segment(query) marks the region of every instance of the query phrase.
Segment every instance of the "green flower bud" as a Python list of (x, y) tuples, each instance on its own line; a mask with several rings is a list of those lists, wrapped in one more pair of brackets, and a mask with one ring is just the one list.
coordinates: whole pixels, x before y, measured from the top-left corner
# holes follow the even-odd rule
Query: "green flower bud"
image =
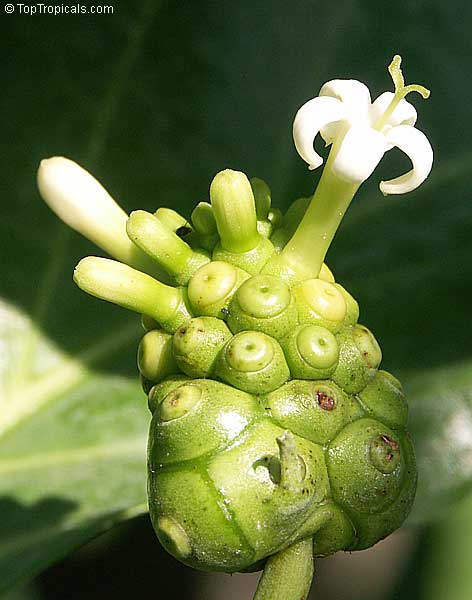
[(406, 426), (408, 415), (408, 408), (405, 396), (400, 382), (392, 375), (385, 371), (378, 371), (376, 375), (359, 394), (359, 398), (363, 406), (370, 415), (377, 418), (395, 430)]
[(164, 331), (158, 330), (152, 330), (144, 335), (139, 345), (137, 362), (140, 373), (147, 379), (153, 382), (157, 382), (170, 375), (178, 372), (178, 367), (173, 355), (172, 348), (172, 336)]
[(173, 354), (178, 365), (183, 372), (192, 377), (207, 377), (211, 375), (217, 355), (228, 339), (232, 336), (230, 331), (224, 322), (216, 317), (204, 317), (193, 318), (177, 329), (173, 337)]
[(267, 220), (263, 221), (262, 221), (257, 220), (257, 230), (260, 235), (265, 238), (270, 238), (273, 230), (272, 224)]
[(185, 290), (168, 286), (143, 273), (116, 261), (97, 257), (88, 257), (81, 260), (74, 270), (74, 281), (81, 289), (98, 298), (114, 303), (131, 310), (145, 314), (156, 320), (167, 331), (172, 332), (185, 321), (191, 317), (187, 303), (187, 299)]
[(290, 237), (292, 236), (303, 217), (311, 201), (311, 197), (301, 197), (292, 202), (286, 213), (284, 217), (284, 226), (287, 230)]
[(380, 364), (382, 356), (380, 348), (373, 334), (366, 327), (359, 325), (352, 327), (347, 327), (340, 332), (337, 337), (340, 351), (338, 365), (332, 377), (333, 381), (339, 385), (342, 389), (349, 393), (359, 393), (375, 375), (377, 369)]
[[(218, 173), (213, 180), (210, 187), (210, 197), (218, 231), (221, 239), (221, 249), (230, 254), (244, 254), (256, 248), (260, 242), (261, 238), (257, 231), (257, 221), (254, 197), (249, 181), (244, 173), (228, 169)], [(216, 260), (226, 260), (215, 257)]]
[(210, 261), (208, 256), (203, 250), (195, 251), (175, 233), (171, 231), (157, 218), (153, 215), (144, 211), (136, 211), (130, 214), (127, 224), (127, 232), (130, 239), (172, 276), (178, 284), (185, 285), (193, 274), (202, 266)]
[(281, 226), (274, 231), (270, 237), (270, 240), (274, 247), (274, 251), (276, 254), (280, 253), (290, 239), (290, 235), (285, 227)]
[(284, 352), (292, 377), (298, 379), (326, 379), (333, 374), (338, 364), (339, 352), (338, 342), (333, 334), (328, 330), (317, 325), (308, 324), (299, 326), (293, 330), (284, 338), (280, 342)]
[(155, 211), (154, 216), (156, 216), (159, 220), (169, 231), (176, 232), (179, 228), (184, 227), (189, 227), (189, 223), (188, 220), (177, 212), (171, 209), (165, 207), (161, 207)]
[(206, 202), (200, 202), (192, 212), (191, 219), (198, 236), (199, 241), (202, 247), (211, 252), (219, 240), (214, 213), (210, 204)]
[(349, 399), (338, 386), (328, 380), (318, 382), (297, 380), (293, 380), (267, 395), (264, 402), (272, 417), (278, 424), (303, 437), (319, 444), (325, 445), (334, 437), (349, 420)]
[(237, 334), (225, 345), (216, 362), (215, 374), (224, 381), (242, 390), (256, 394), (262, 394), (270, 392), (288, 380), (290, 374), (282, 351), (276, 340), (261, 332), (253, 331), (245, 331)]
[(253, 176), (250, 181), (251, 188), (253, 193), (255, 205), (257, 220), (264, 221), (268, 219), (268, 216), (271, 205), (271, 192), (267, 183), (261, 179)]
[(273, 230), (274, 230), (282, 226), (283, 219), (282, 212), (277, 208), (271, 208), (268, 213), (267, 218), (271, 225)]
[(188, 289), (188, 295), (190, 303), (195, 314), (224, 318), (232, 297), (239, 287), (250, 275), (242, 270), (225, 262), (213, 261), (198, 270), (189, 282)]
[(295, 287), (293, 291), (297, 304), (299, 321), (302, 323), (311, 323), (322, 326), (336, 334), (342, 327), (347, 313), (347, 307), (343, 294), (331, 283), (318, 278), (316, 279), (310, 279)]
[(279, 339), (296, 326), (297, 318), (297, 310), (289, 288), (283, 281), (274, 277), (263, 275), (257, 275), (245, 281), (236, 292), (229, 306), (228, 325), (234, 333), (245, 330), (254, 330), (261, 331), (275, 338)]
[(140, 271), (145, 272), (154, 277), (161, 278), (162, 270), (128, 238), (126, 231), (127, 215), (102, 186), (91, 174), (74, 162), (66, 158), (57, 156), (41, 161), (38, 171), (37, 181), (40, 194), (53, 211), (67, 224), (118, 260)]

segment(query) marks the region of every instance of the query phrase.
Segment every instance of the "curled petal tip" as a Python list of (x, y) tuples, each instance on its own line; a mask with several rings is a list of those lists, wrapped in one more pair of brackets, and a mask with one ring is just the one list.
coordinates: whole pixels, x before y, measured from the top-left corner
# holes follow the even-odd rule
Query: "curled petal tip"
[(412, 191), (421, 185), (428, 176), (431, 170), (433, 162), (433, 151), (429, 141), (425, 134), (411, 126), (407, 125), (400, 125), (391, 129), (386, 136), (389, 143), (403, 151), (411, 160), (413, 167), (410, 171), (403, 175), (388, 181), (382, 181), (379, 186), (381, 191), (384, 195), (395, 194), (402, 194)]
[(323, 163), (323, 158), (313, 149), (313, 143), (316, 136), (322, 128), (329, 124), (343, 119), (345, 111), (340, 100), (330, 97), (316, 97), (309, 101), (300, 108), (296, 115), (293, 126), (293, 138), (297, 151), (303, 160), (309, 165), (309, 169), (313, 170), (317, 168)]

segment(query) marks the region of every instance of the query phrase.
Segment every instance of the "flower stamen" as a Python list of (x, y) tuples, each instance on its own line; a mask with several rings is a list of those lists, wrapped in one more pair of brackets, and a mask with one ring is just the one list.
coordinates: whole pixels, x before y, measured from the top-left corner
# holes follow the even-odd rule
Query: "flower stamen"
[(388, 70), (394, 83), (395, 91), (394, 95), (389, 105), (383, 114), (379, 118), (373, 127), (375, 129), (379, 131), (387, 124), (389, 119), (393, 113), (395, 109), (402, 99), (406, 97), (411, 92), (417, 92), (425, 99), (429, 98), (431, 92), (427, 88), (419, 84), (410, 84), (405, 87), (404, 79), (401, 68), (401, 62), (402, 60), (400, 55), (395, 55), (392, 60), (388, 68)]

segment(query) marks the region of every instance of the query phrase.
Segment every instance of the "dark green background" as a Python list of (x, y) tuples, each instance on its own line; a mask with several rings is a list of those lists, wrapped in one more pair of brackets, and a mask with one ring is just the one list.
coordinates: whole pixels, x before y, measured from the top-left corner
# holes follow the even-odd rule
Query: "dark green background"
[[(135, 502), (133, 490), (143, 484), (144, 451), (127, 465), (126, 478), (118, 460), (110, 471), (97, 464), (89, 480), (105, 489), (85, 518), (74, 520), (74, 530), (35, 538), (40, 529), (60, 522), (79, 507), (81, 499), (74, 500), (75, 466), (48, 471), (43, 489), (41, 472), (17, 482), (14, 475), (1, 473), (2, 459), (76, 443), (61, 433), (65, 420), (81, 448), (88, 433), (104, 447), (123, 433), (145, 437), (147, 416), (134, 380), (136, 339), (131, 316), (114, 307), (101, 305), (76, 290), (70, 272), (81, 257), (98, 251), (59, 223), (37, 196), (34, 173), (41, 158), (61, 154), (78, 161), (100, 179), (126, 210), (176, 206), (187, 216), (195, 203), (206, 199), (215, 172), (228, 166), (268, 180), (275, 204), (284, 209), (294, 198), (310, 193), (317, 179), (297, 156), (291, 140), (291, 124), (298, 106), (315, 95), (326, 80), (352, 77), (368, 84), (374, 97), (392, 86), (386, 68), (394, 53), (401, 53), (407, 83), (422, 83), (433, 91), (429, 101), (411, 97), (419, 113), (418, 128), (427, 134), (436, 152), (432, 176), (419, 190), (406, 196), (383, 198), (377, 188), (378, 181), (408, 169), (408, 160), (392, 151), (357, 196), (327, 259), (337, 278), (361, 303), (361, 320), (375, 332), (384, 352), (384, 367), (401, 376), (410, 395), (414, 430), (420, 466), (420, 484), (414, 522), (441, 522), (414, 535), (417, 550), (408, 556), (406, 575), (381, 596), (461, 600), (472, 596), (472, 583), (465, 558), (472, 556), (467, 527), (472, 510), (455, 508), (472, 486), (471, 252), (472, 248), (471, 45), (472, 5), (467, 1), (409, 0), (400, 3), (365, 0), (266, 2), (114, 0), (114, 15), (65, 16), (5, 14), (1, 15), (1, 143), (0, 294), (9, 304), (4, 314), (2, 351), (9, 374), (15, 371), (16, 347), (25, 333), (5, 326), (14, 322), (8, 311), (32, 318), (44, 340), (87, 364), (92, 374), (87, 390), (73, 388), (0, 441), (1, 508), (0, 579), (9, 584), (34, 573), (106, 527)], [(127, 597), (134, 589), (139, 598), (199, 598), (189, 571), (162, 554), (144, 516), (72, 559), (46, 573), (21, 598)], [(12, 377), (16, 397), (28, 403), (26, 380), (36, 380), (38, 366), (32, 361), (27, 379)], [(101, 341), (132, 327), (110, 351), (84, 359)], [(58, 477), (72, 482), (66, 495), (50, 492)], [(82, 393), (86, 395), (87, 413), (77, 426)], [(444, 556), (455, 565), (451, 573), (442, 568)], [(18, 557), (7, 549), (21, 538)], [(361, 599), (352, 588), (352, 600)]]

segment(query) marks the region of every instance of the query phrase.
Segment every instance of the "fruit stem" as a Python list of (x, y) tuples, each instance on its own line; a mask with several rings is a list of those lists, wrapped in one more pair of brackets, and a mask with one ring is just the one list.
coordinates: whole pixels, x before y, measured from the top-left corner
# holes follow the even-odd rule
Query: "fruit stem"
[(301, 278), (312, 277), (317, 277), (319, 273), (329, 247), (341, 222), (344, 215), (360, 184), (355, 184), (344, 181), (334, 174), (332, 166), (343, 140), (344, 135), (338, 135), (333, 145), (320, 179), (311, 201), (302, 219), (295, 232), (282, 251), (278, 260), (286, 265), (287, 269), (295, 273), (300, 272)]
[(314, 572), (313, 551), (313, 545), (312, 538), (307, 538), (292, 545), (269, 558), (262, 575), (255, 595), (253, 600), (305, 600), (308, 596)]

